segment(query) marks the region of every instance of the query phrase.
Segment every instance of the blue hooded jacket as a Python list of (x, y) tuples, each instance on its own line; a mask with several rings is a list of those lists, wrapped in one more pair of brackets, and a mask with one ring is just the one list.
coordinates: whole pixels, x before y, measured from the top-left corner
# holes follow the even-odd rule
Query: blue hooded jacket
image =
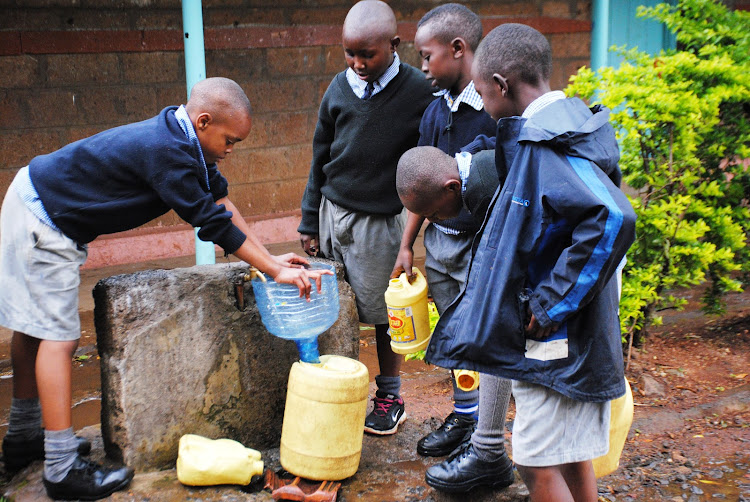
[[(475, 244), (466, 287), (439, 320), (425, 357), (430, 363), (449, 368), (459, 367), (542, 385), (578, 401), (604, 402), (625, 394), (620, 330), (618, 315), (619, 294), (614, 273), (634, 239), (635, 213), (619, 187), (621, 176), (618, 166), (619, 152), (613, 128), (608, 122), (609, 112), (601, 106), (590, 110), (581, 100), (576, 98), (554, 101), (527, 120), (518, 116), (499, 120), (495, 160), (499, 178), (505, 181), (495, 194)], [(558, 329), (542, 341), (527, 339), (523, 331), (529, 321), (529, 309), (542, 327), (554, 326)]]

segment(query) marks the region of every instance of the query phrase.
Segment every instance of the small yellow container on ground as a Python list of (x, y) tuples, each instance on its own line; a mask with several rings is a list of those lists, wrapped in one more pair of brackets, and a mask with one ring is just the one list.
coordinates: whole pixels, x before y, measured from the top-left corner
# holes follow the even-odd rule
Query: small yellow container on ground
[(360, 362), (343, 356), (322, 355), (320, 365), (301, 362), (294, 363), (290, 371), (280, 447), (280, 462), (283, 468), (294, 475), (313, 480), (337, 481), (352, 476), (358, 469), (361, 454), (369, 386), (369, 374), (366, 366)]
[(404, 272), (398, 278), (390, 280), (388, 288), (385, 293), (385, 300), (387, 307), (392, 350), (399, 354), (410, 354), (425, 349), (429, 343), (431, 335), (427, 296), (428, 289), (426, 280), (422, 274), (417, 268), (413, 267), (412, 271), (416, 274), (416, 278), (410, 283)]
[(633, 421), (634, 408), (632, 392), (627, 379), (625, 379), (626, 393), (621, 397), (611, 401), (611, 409), (609, 443), (609, 450), (607, 454), (593, 460), (593, 464), (596, 478), (600, 478), (613, 472), (619, 467), (619, 460), (629, 431)]
[(261, 453), (255, 450), (247, 448), (240, 443), (230, 439), (219, 439), (215, 440), (192, 434), (187, 434), (180, 437), (176, 467), (178, 480), (183, 484), (191, 486), (208, 486), (226, 484), (246, 485), (250, 483), (253, 476), (263, 474), (264, 464), (261, 459)]

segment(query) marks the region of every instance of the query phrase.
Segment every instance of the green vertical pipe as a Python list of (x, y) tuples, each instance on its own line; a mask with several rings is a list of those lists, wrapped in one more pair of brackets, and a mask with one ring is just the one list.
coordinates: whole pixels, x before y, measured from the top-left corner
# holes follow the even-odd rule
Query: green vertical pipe
[[(184, 37), (187, 95), (189, 100), (191, 90), (196, 83), (206, 78), (203, 25), (201, 0), (182, 0), (183, 28)], [(215, 250), (214, 243), (201, 240), (198, 236), (198, 228), (195, 228), (195, 245), (196, 265), (215, 264)]]
[(610, 43), (609, 25), (610, 7), (610, 0), (593, 0), (592, 17), (591, 50), (591, 68), (595, 71), (602, 67), (607, 66), (608, 55), (608, 51)]

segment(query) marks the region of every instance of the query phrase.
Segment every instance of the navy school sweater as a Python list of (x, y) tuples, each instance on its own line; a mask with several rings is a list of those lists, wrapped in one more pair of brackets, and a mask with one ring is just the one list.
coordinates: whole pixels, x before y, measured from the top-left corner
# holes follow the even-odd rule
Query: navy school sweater
[[(497, 127), (496, 123), (485, 110), (477, 110), (465, 103), (461, 103), (456, 112), (451, 112), (446, 100), (442, 96), (432, 101), (426, 110), (421, 120), (419, 146), (433, 146), (452, 156), (459, 152), (466, 145), (470, 143), (479, 135), (494, 135)], [(458, 217), (447, 220), (441, 221), (440, 226), (451, 228), (462, 232), (475, 233), (480, 227), (466, 210), (462, 210)]]
[(308, 180), (301, 204), (303, 218), (297, 231), (307, 235), (318, 235), (318, 213), (322, 196), (351, 211), (388, 216), (397, 214), (403, 209), (394, 184), (398, 159), (405, 151), (417, 145), (422, 114), (433, 98), (429, 84), (422, 73), (412, 66), (401, 62), (397, 76), (381, 91), (368, 100), (359, 99), (351, 89), (344, 72), (339, 73), (331, 82), (322, 100), (313, 141), (313, 157)]
[(234, 253), (245, 241), (246, 235), (231, 222), (232, 213), (214, 202), (228, 195), (227, 182), (214, 163), (207, 166), (210, 189), (206, 186), (206, 175), (197, 150), (191, 144), (174, 116), (176, 106), (164, 108), (157, 116), (146, 120), (114, 128), (70, 144), (52, 153), (35, 157), (29, 164), (31, 180), (48, 214), (57, 227), (70, 238), (81, 244), (94, 240), (97, 236), (135, 228), (173, 209), (184, 220), (194, 226), (200, 226), (199, 236), (204, 240), (216, 242), (228, 253)]

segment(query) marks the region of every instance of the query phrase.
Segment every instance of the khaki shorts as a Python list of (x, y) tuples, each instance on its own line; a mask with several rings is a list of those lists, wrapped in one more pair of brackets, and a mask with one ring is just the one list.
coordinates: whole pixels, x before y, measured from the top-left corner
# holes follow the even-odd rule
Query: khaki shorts
[(516, 406), (516, 414), (512, 434), (512, 446), (513, 460), (518, 465), (532, 467), (543, 467), (590, 460), (606, 454), (609, 448), (610, 402), (598, 403), (576, 401), (546, 387), (515, 380), (511, 384)]
[(323, 196), (319, 213), (319, 236), (320, 256), (343, 263), (347, 280), (355, 294), (359, 318), (360, 322), (371, 324), (388, 324), (387, 310), (384, 295), (389, 283), (390, 275), (398, 254), (406, 217), (405, 210), (394, 216), (383, 216), (351, 211), (336, 205)]
[(87, 249), (43, 222), (30, 211), (17, 193), (14, 180), (5, 196), (0, 214), (0, 304), (0, 325), (36, 338), (47, 340), (68, 341), (80, 339), (80, 320), (78, 310), (78, 302), (80, 278), (79, 269), (87, 257)]

